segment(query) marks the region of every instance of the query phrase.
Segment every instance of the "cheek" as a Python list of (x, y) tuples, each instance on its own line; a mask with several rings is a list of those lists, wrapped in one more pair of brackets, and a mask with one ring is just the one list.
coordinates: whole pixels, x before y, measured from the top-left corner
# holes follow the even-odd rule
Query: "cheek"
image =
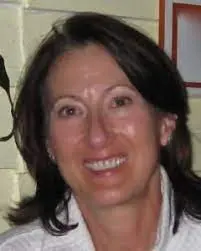
[(129, 117), (122, 119), (116, 119), (110, 120), (110, 127), (109, 127), (111, 131), (117, 135), (120, 134), (126, 135), (133, 138), (134, 137), (136, 136), (136, 132), (137, 128), (136, 122), (131, 118), (127, 118)]
[(77, 146), (84, 136), (84, 126), (80, 123), (74, 123), (70, 124), (64, 120), (62, 121), (53, 121), (50, 125), (49, 135), (50, 141), (52, 148), (57, 155), (63, 154), (72, 153), (75, 147), (77, 147)]
[(131, 138), (132, 138), (136, 137), (139, 132), (146, 123), (145, 118), (146, 118), (145, 113), (143, 113), (139, 111), (136, 109), (130, 109), (130, 110), (116, 114), (110, 114), (110, 116), (107, 116), (107, 120), (106, 122), (111, 131), (118, 135), (119, 134), (127, 136)]
[(132, 142), (139, 144), (140, 142), (145, 144), (150, 145), (156, 142), (157, 136), (157, 131), (156, 124), (149, 111), (145, 111), (137, 110), (138, 109), (131, 111), (126, 114), (123, 115), (125, 116), (110, 116), (108, 117), (106, 122), (109, 126), (108, 127), (111, 131), (117, 135), (120, 135), (125, 137), (130, 141), (135, 140)]

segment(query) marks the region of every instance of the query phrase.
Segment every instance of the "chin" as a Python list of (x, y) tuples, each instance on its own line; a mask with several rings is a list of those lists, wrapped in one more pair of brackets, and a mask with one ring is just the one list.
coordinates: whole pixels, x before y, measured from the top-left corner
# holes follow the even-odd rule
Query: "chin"
[(112, 190), (114, 191), (100, 191), (92, 195), (91, 199), (90, 197), (91, 204), (95, 205), (94, 206), (99, 208), (116, 206), (121, 205), (127, 204), (128, 202), (134, 200), (130, 192), (129, 194), (122, 191), (118, 191)]

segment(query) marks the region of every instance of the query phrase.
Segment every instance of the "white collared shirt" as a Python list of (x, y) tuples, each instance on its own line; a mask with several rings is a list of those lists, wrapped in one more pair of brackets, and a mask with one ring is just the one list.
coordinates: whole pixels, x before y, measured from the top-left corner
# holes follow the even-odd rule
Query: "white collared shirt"
[[(41, 225), (39, 220), (35, 221), (32, 223), (21, 226), (8, 231), (0, 236), (0, 251), (95, 251), (91, 238), (81, 213), (74, 197), (72, 197), (69, 204), (70, 223), (79, 223), (78, 227), (75, 229), (62, 236), (53, 236), (46, 232)], [(201, 222), (199, 223), (191, 219), (184, 217), (181, 221), (178, 232), (174, 235), (172, 234), (173, 220), (174, 222), (172, 191), (167, 175), (163, 169), (161, 169), (161, 188), (163, 196), (163, 199), (159, 224), (157, 235), (156, 243), (153, 251), (201, 251)]]

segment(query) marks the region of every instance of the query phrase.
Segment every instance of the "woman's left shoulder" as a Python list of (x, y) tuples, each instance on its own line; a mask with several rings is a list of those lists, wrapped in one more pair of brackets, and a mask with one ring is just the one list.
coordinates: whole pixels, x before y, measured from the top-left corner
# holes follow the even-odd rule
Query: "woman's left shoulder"
[(201, 249), (201, 221), (192, 218), (186, 217), (185, 216), (181, 223), (176, 234), (174, 234), (168, 246), (167, 251), (176, 251), (174, 250), (181, 251), (200, 251)]

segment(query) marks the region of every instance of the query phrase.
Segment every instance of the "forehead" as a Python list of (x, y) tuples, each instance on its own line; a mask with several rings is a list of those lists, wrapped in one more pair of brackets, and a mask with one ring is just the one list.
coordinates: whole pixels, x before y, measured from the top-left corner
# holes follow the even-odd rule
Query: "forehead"
[(88, 87), (97, 85), (110, 85), (119, 83), (124, 82), (130, 85), (129, 81), (126, 75), (106, 49), (98, 45), (91, 44), (81, 48), (75, 49), (69, 52), (65, 52), (62, 56), (59, 57), (51, 68), (48, 76), (47, 81), (49, 87), (54, 93), (58, 87), (62, 87), (66, 90), (74, 89), (74, 87), (78, 91), (84, 87)]

